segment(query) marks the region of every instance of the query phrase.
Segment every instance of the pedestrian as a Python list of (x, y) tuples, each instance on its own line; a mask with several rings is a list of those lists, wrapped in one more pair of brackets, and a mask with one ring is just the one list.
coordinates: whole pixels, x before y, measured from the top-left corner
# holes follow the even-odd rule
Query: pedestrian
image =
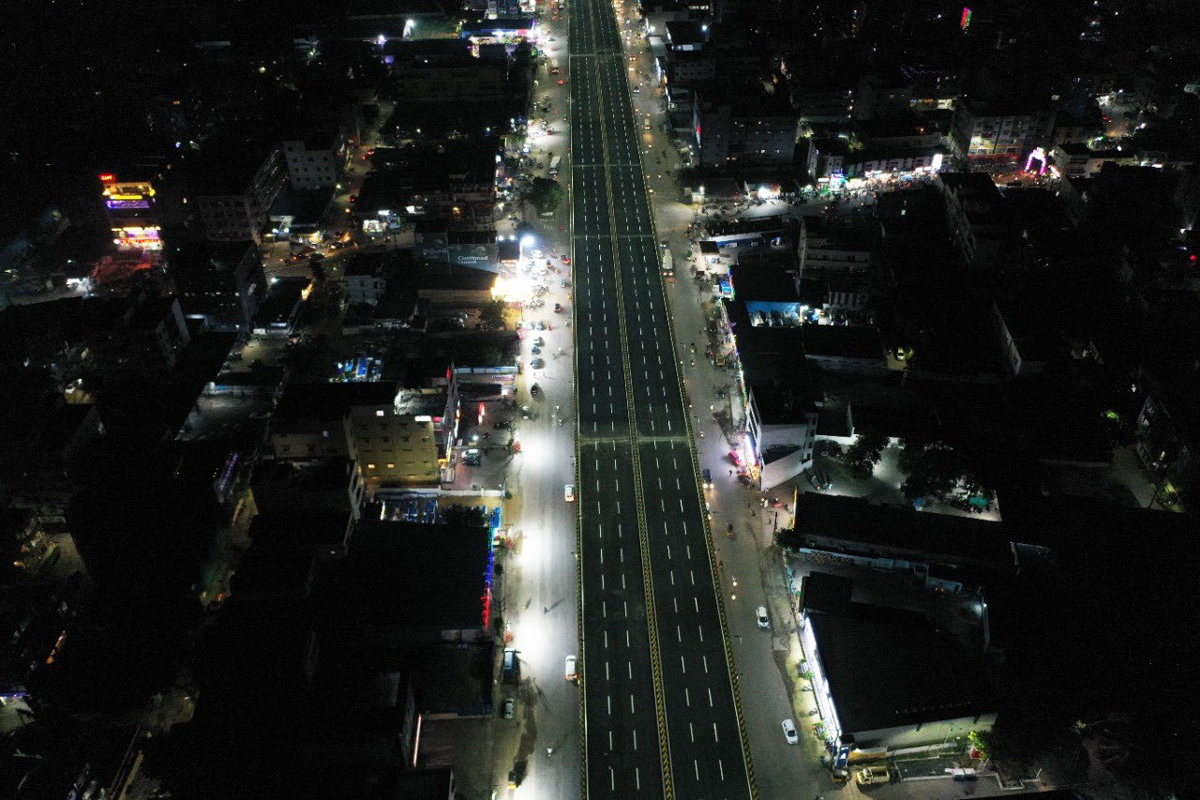
[(732, 476), (733, 472), (733, 471), (731, 468), (729, 471), (729, 476)]
[(548, 606), (544, 606), (544, 615), (546, 612), (547, 614), (549, 610)]

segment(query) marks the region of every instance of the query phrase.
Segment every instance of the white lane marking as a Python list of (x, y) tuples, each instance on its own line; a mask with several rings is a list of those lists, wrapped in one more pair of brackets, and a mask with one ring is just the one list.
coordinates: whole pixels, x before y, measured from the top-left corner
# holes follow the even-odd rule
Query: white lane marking
[(714, 707), (712, 692), (711, 688), (710, 688), (706, 691), (708, 691), (708, 698), (710, 703), (710, 707)]

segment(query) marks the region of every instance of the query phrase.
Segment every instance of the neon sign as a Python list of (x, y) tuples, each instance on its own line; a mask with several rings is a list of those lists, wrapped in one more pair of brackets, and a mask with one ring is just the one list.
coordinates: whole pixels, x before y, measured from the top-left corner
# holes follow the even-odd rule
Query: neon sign
[(972, 10), (968, 7), (963, 7), (960, 22), (960, 27), (965, 34), (971, 22), (972, 16)]
[(1034, 162), (1038, 161), (1038, 169), (1037, 171), (1039, 175), (1044, 175), (1048, 165), (1048, 160), (1044, 148), (1040, 147), (1036, 147), (1030, 153), (1025, 164), (1024, 172), (1032, 172)]

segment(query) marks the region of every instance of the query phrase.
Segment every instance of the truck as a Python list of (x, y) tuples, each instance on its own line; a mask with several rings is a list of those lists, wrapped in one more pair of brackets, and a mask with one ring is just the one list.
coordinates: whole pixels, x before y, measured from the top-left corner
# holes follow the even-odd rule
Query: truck
[(555, 180), (558, 176), (561, 163), (561, 156), (556, 155), (551, 158), (549, 169), (549, 177)]

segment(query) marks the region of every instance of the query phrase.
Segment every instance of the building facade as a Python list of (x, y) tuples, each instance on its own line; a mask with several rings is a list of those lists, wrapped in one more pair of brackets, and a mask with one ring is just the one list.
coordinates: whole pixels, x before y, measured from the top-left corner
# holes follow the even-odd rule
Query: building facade
[(1057, 114), (1052, 110), (1010, 109), (1003, 110), (986, 103), (969, 101), (957, 105), (951, 124), (951, 143), (956, 156), (969, 162), (992, 163), (999, 165), (1016, 164), (1036, 147), (1048, 147), (1052, 145)]
[(214, 242), (233, 242), (249, 240), (261, 244), (263, 231), (268, 221), (269, 211), (282, 185), (285, 175), (285, 166), (279, 148), (271, 147), (257, 169), (243, 181), (218, 181), (196, 193), (195, 198), (205, 238)]
[(293, 188), (302, 191), (311, 191), (335, 186), (342, 174), (346, 162), (348, 145), (336, 129), (315, 132), (304, 139), (284, 141), (282, 150), (286, 163), (288, 176)]

